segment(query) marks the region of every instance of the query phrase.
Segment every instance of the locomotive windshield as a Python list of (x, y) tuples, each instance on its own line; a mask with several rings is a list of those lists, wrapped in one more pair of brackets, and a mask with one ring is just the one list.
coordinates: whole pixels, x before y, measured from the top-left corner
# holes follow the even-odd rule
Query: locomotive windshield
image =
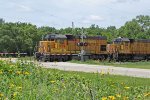
[(63, 39), (61, 40), (66, 39), (68, 38), (64, 35), (58, 34), (51, 33), (47, 34), (44, 38), (44, 40), (53, 41), (59, 39)]
[(129, 42), (131, 41), (127, 38), (119, 38), (121, 37), (118, 38), (113, 41), (115, 44), (119, 44), (123, 42)]

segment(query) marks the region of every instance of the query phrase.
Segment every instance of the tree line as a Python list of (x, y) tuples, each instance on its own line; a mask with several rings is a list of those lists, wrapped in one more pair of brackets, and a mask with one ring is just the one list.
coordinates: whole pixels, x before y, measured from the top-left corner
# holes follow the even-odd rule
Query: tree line
[[(42, 38), (42, 37), (48, 33), (53, 33), (68, 34), (72, 34), (76, 35), (81, 33), (82, 29), (83, 28), (76, 28), (72, 29), (71, 27), (65, 28), (57, 29), (53, 27), (46, 26), (38, 27), (37, 26), (30, 23), (14, 22), (16, 23), (9, 22), (5, 22), (5, 20), (1, 18), (0, 21), (0, 52), (24, 52), (29, 54), (34, 52), (35, 51), (35, 47)], [(111, 42), (114, 38), (121, 37), (125, 37), (135, 39), (150, 39), (150, 16), (146, 15), (140, 15), (138, 16), (137, 16), (130, 21), (127, 21), (124, 25), (119, 28), (117, 28), (114, 26), (110, 26), (106, 28), (103, 28), (97, 25), (93, 24), (89, 27), (88, 28), (84, 28), (84, 30), (87, 34), (88, 35), (97, 35), (106, 36), (108, 40), (108, 42)]]

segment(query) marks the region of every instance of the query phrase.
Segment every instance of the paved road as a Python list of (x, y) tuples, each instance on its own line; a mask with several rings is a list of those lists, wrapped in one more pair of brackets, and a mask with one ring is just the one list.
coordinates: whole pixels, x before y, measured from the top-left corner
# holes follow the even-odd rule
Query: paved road
[(68, 71), (75, 71), (90, 72), (100, 72), (107, 73), (109, 72), (110, 74), (121, 75), (131, 76), (135, 77), (139, 77), (150, 78), (150, 71), (149, 69), (145, 69), (131, 68), (114, 67), (112, 66), (96, 65), (80, 64), (65, 62), (40, 62), (41, 65), (46, 68), (51, 68), (63, 70)]

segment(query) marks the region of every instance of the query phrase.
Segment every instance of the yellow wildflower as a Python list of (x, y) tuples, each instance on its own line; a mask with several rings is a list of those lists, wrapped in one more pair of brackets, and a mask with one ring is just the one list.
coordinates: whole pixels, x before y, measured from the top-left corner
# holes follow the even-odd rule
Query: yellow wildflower
[(106, 73), (102, 72), (101, 71), (100, 75), (104, 75)]
[(5, 95), (2, 93), (0, 93), (0, 97), (3, 97)]
[(129, 89), (131, 87), (126, 87), (128, 86), (124, 87), (125, 89)]
[(17, 71), (16, 74), (20, 75), (21, 73), (21, 71)]
[(12, 73), (12, 70), (9, 70), (9, 73)]
[(120, 94), (116, 94), (116, 97), (120, 98), (122, 96)]
[(108, 96), (111, 100), (115, 100), (116, 99), (115, 96)]
[(0, 70), (0, 74), (3, 74), (3, 72), (4, 71)]
[(111, 73), (108, 71), (107, 74), (108, 75)]
[(107, 100), (107, 97), (102, 97), (102, 99), (100, 100)]
[(113, 87), (115, 85), (110, 85)]
[(16, 85), (12, 84), (11, 84), (10, 83), (9, 88), (12, 88)]
[(121, 84), (123, 85), (126, 84), (122, 82)]
[(55, 83), (55, 81), (53, 80), (49, 81), (52, 83)]
[(10, 100), (7, 98), (3, 99), (6, 100)]
[(144, 93), (144, 97), (146, 97), (150, 95), (150, 92), (149, 92), (145, 94)]
[(14, 97), (17, 96), (17, 92), (14, 92), (12, 96)]
[(140, 94), (135, 97), (137, 98), (141, 98), (141, 95)]
[(124, 100), (128, 100), (128, 97), (124, 96), (123, 99)]
[(20, 86), (18, 87), (16, 88), (20, 90), (23, 88)]
[(24, 72), (25, 75), (29, 75), (31, 73), (27, 72)]

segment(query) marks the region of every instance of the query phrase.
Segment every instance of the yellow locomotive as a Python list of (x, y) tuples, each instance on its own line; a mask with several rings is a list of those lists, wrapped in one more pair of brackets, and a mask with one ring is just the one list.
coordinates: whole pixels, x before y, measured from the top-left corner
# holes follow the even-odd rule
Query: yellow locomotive
[(81, 40), (81, 36), (66, 35), (56, 34), (47, 34), (44, 39), (44, 40), (39, 42), (38, 49), (38, 50), (35, 54), (37, 59), (39, 60), (46, 61), (65, 61), (73, 59), (80, 59), (80, 54), (83, 48), (84, 52), (84, 58), (87, 59), (102, 59), (106, 58), (107, 54), (106, 48), (107, 44), (107, 40), (106, 37), (96, 36), (86, 36), (88, 37), (84, 38), (84, 41)]
[(149, 60), (150, 58), (150, 40), (148, 39), (135, 39), (121, 38), (122, 37), (115, 39), (112, 44), (108, 44), (107, 46), (107, 50), (108, 54), (112, 57), (110, 58), (113, 59), (120, 61), (118, 60), (147, 60), (145, 59)]

